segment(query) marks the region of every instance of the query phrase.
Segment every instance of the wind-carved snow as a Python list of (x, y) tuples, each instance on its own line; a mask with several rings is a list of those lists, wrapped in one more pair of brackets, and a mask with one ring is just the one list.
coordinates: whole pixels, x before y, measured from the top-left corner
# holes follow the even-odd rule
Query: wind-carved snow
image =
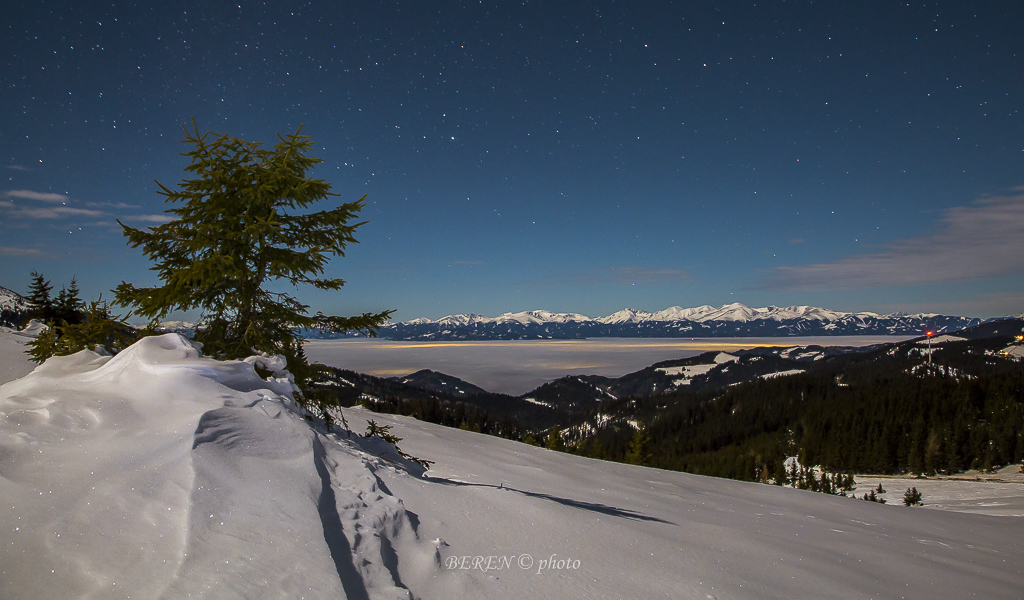
[[(172, 334), (144, 339), (113, 358), (87, 351), (49, 360), (29, 375), (0, 387), (0, 494), (6, 505), (0, 516), (5, 542), (0, 550), (0, 598), (112, 597), (199, 597), (222, 598), (289, 597), (410, 598), (404, 583), (437, 571), (433, 548), (421, 543), (401, 502), (379, 486), (376, 472), (394, 469), (398, 456), (386, 463), (388, 448), (368, 446), (365, 440), (317, 432), (308, 425), (291, 396), (292, 383), (285, 377), (262, 381), (247, 362), (207, 360), (184, 336)], [(412, 564), (395, 562), (399, 545)], [(272, 368), (274, 360), (262, 357), (255, 361)]]

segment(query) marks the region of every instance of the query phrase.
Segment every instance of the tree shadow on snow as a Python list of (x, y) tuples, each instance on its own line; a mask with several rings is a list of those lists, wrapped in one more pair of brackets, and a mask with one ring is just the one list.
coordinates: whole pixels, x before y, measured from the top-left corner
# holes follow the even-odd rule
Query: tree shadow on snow
[(527, 496), (552, 501), (567, 506), (616, 517), (669, 524), (678, 526), (677, 523), (656, 517), (645, 515), (632, 510), (567, 498), (541, 493), (521, 490), (500, 484), (473, 483), (425, 475), (421, 478), (428, 482), (444, 485), (476, 487), (487, 487), (511, 491)]

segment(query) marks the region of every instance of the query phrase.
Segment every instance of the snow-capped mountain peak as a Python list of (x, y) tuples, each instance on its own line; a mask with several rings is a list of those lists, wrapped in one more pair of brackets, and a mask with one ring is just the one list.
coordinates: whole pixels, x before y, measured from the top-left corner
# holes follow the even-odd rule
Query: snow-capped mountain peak
[(525, 339), (600, 337), (713, 337), (847, 335), (917, 335), (929, 329), (939, 332), (950, 331), (979, 324), (980, 319), (930, 314), (904, 315), (881, 315), (870, 312), (846, 312), (804, 305), (753, 307), (737, 302), (716, 307), (705, 305), (689, 308), (674, 306), (655, 312), (627, 308), (603, 317), (593, 318), (577, 313), (559, 313), (543, 310), (504, 313), (496, 317), (473, 314), (450, 315), (437, 320), (419, 319), (386, 326), (381, 331), (382, 336), (397, 339)]
[(514, 313), (505, 313), (493, 320), (498, 323), (504, 323), (512, 321), (525, 324), (530, 323), (538, 324), (547, 323), (562, 323), (584, 321), (591, 321), (589, 317), (575, 313), (556, 313), (544, 310), (532, 310)]
[(645, 311), (630, 308), (626, 308), (610, 315), (595, 320), (600, 323), (609, 324), (636, 323), (650, 320), (653, 314)]
[[(441, 318), (436, 321), (432, 322), (438, 325), (447, 326), (463, 326), (472, 325), (476, 323), (489, 321), (489, 319), (479, 314), (459, 314), (457, 315), (449, 315)], [(431, 321), (427, 321), (427, 323), (431, 323)]]
[[(544, 310), (534, 310), (518, 312), (508, 312), (492, 318), (477, 314), (450, 315), (434, 321), (429, 319), (419, 318), (404, 322), (405, 326), (430, 324), (464, 326), (479, 323), (507, 323), (511, 322), (539, 324), (553, 323), (592, 322), (607, 324), (686, 321), (697, 322), (717, 321), (742, 322), (764, 319), (779, 321), (794, 319), (803, 319), (829, 322), (851, 317), (862, 317), (879, 318), (879, 314), (867, 312), (850, 313), (803, 305), (785, 307), (769, 306), (756, 309), (738, 302), (716, 307), (705, 305), (689, 308), (673, 306), (654, 313), (632, 308), (626, 308), (604, 317), (593, 318), (577, 313), (560, 313)], [(911, 317), (930, 318), (940, 315), (907, 315)]]
[(675, 306), (653, 313), (651, 320), (662, 321), (679, 321), (683, 320), (698, 321), (702, 320), (705, 315), (715, 310), (715, 308), (709, 305), (702, 305), (702, 306), (690, 308), (683, 308), (679, 306)]

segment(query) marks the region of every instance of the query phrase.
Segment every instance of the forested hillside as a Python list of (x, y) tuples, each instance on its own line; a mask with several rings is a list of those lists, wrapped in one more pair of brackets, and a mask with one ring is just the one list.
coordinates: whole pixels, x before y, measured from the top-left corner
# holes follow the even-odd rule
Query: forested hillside
[(433, 373), (422, 387), (412, 385), (424, 377), (391, 380), (337, 370), (322, 388), (330, 402), (346, 406), (360, 403), (379, 411), (411, 415), (420, 419), (519, 440), (527, 440), (595, 457), (744, 480), (781, 481), (785, 478), (784, 460), (796, 455), (804, 465), (817, 465), (834, 473), (948, 473), (974, 468), (985, 469), (1024, 461), (1024, 363), (1003, 351), (1019, 346), (1024, 321), (1011, 319), (978, 326), (938, 340), (931, 347), (922, 339), (864, 349), (808, 347), (750, 349), (729, 354), (712, 352), (697, 357), (663, 362), (619, 378), (570, 376), (555, 380), (519, 397), (476, 391), (472, 394), (444, 393), (441, 388), (461, 389), (466, 382)]
[(631, 398), (604, 404), (577, 425), (584, 449), (596, 439), (607, 457), (624, 459), (636, 434), (629, 420), (646, 423), (651, 466), (747, 480), (778, 479), (784, 475), (783, 460), (796, 455), (804, 465), (819, 465), (832, 472), (911, 473), (953, 472), (973, 468), (986, 469), (1024, 460), (1024, 364), (999, 354), (1013, 338), (1006, 335), (936, 345), (930, 362), (921, 341), (883, 347), (867, 353), (838, 356), (801, 373), (697, 392), (677, 391), (666, 395)]

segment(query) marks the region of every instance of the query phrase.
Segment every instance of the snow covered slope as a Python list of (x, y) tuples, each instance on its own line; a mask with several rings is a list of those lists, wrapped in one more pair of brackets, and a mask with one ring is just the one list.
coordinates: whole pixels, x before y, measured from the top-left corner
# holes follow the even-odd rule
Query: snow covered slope
[(6, 310), (22, 312), (28, 309), (28, 303), (26, 299), (19, 294), (1, 286), (0, 289), (0, 310)]
[(0, 598), (488, 598), (1012, 598), (1024, 588), (1024, 519), (930, 511), (591, 460), (481, 435), (353, 408), (346, 413), (354, 429), (362, 431), (368, 417), (393, 426), (405, 451), (437, 462), (424, 474), (377, 441), (313, 429), (292, 403), (287, 380), (261, 381), (247, 362), (207, 360), (179, 334), (146, 338), (112, 359), (88, 352), (51, 360), (27, 376), (0, 387)]
[(25, 353), (25, 344), (32, 340), (39, 327), (39, 323), (34, 321), (26, 331), (20, 331), (0, 326), (0, 384), (22, 377), (32, 371), (35, 365)]
[[(86, 350), (70, 357), (50, 359), (30, 375), (0, 387), (0, 497), (5, 505), (0, 514), (0, 596), (4, 598), (274, 598), (409, 597), (398, 581), (417, 582), (434, 574), (433, 548), (416, 541), (411, 521), (400, 500), (381, 490), (374, 471), (393, 467), (377, 456), (382, 449), (316, 433), (295, 410), (288, 381), (261, 381), (248, 363), (206, 360), (182, 335), (170, 334), (145, 339), (111, 359)], [(400, 549), (404, 558), (401, 573), (390, 559)]]

